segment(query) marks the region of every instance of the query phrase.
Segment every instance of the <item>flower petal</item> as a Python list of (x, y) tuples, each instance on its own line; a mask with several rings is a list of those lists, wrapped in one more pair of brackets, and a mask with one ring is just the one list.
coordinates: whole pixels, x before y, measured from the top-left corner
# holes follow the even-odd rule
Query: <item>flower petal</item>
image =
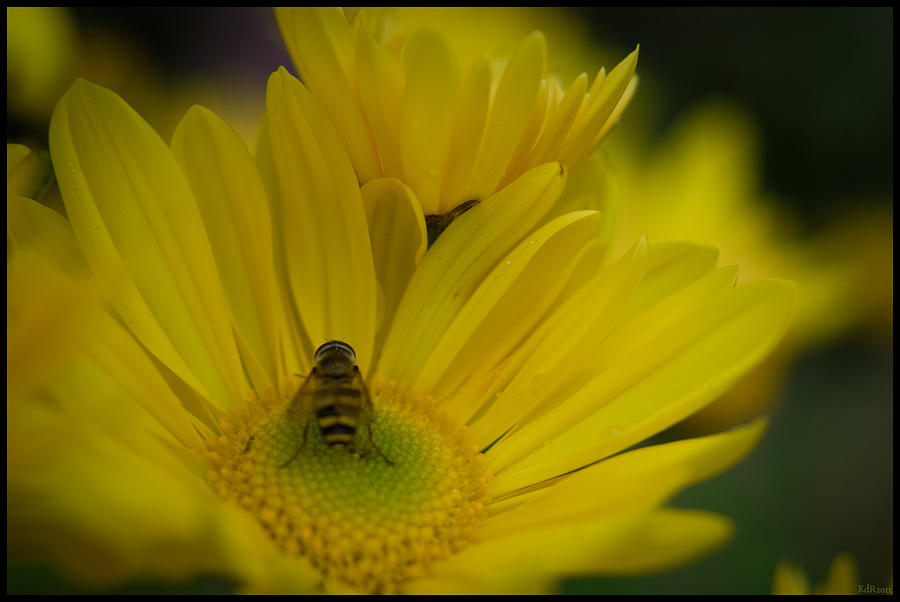
[(542, 527), (562, 522), (587, 520), (593, 516), (601, 516), (627, 508), (643, 497), (659, 492), (663, 498), (693, 484), (707, 479), (727, 469), (745, 457), (755, 446), (765, 430), (766, 419), (759, 419), (750, 425), (725, 433), (642, 448), (618, 455), (573, 473), (520, 492), (491, 491), (493, 500), (523, 498), (519, 506), (490, 518), (483, 529), (484, 537), (499, 536), (517, 531)]
[(483, 139), (473, 173), (469, 182), (467, 198), (484, 199), (496, 189), (525, 130), (537, 99), (546, 62), (546, 42), (541, 32), (533, 32), (524, 38), (509, 60), (501, 76), (494, 93)]
[[(93, 281), (78, 282), (66, 276), (44, 253), (26, 246), (18, 249), (7, 262), (7, 400), (32, 394), (45, 382), (48, 374), (54, 374), (63, 361), (90, 332), (100, 312), (101, 292)], [(24, 204), (32, 201), (19, 197)]]
[(8, 177), (15, 169), (31, 152), (27, 146), (19, 144), (13, 144), (7, 143), (7, 175)]
[(464, 202), (473, 199), (464, 197), (469, 180), (476, 163), (478, 149), (482, 140), (489, 107), (492, 82), (492, 73), (490, 61), (483, 55), (472, 65), (462, 84), (451, 141), (444, 170), (444, 178), (442, 186), (440, 213), (445, 213)]
[(808, 595), (811, 591), (808, 579), (803, 569), (791, 563), (784, 561), (780, 561), (776, 566), (775, 573), (773, 578), (772, 593), (776, 595)]
[(402, 178), (403, 171), (398, 138), (400, 118), (401, 97), (404, 85), (404, 74), (397, 60), (390, 52), (367, 35), (363, 35), (360, 29), (357, 33), (356, 61), (355, 70), (360, 93), (359, 98), (365, 117), (371, 128), (373, 138), (380, 157), (383, 173)]
[[(236, 327), (252, 351), (253, 358), (243, 357), (256, 389), (261, 392), (267, 384), (282, 382), (286, 373), (281, 363), (279, 330), (283, 329), (282, 302), (274, 268), (271, 218), (265, 191), (254, 161), (241, 138), (211, 111), (195, 105), (186, 114), (174, 132), (171, 147), (190, 183), (206, 228)], [(258, 376), (251, 367), (258, 361), (265, 372)]]
[(668, 298), (676, 292), (715, 270), (718, 257), (718, 248), (683, 242), (668, 242), (651, 245), (648, 250), (647, 267), (643, 280), (623, 319), (625, 321), (663, 299)]
[(638, 58), (639, 48), (631, 53), (610, 72), (608, 76), (598, 79), (591, 88), (588, 108), (578, 118), (565, 142), (560, 161), (567, 165), (573, 165), (591, 152), (600, 132), (608, 130), (607, 124), (614, 115), (633, 78)]
[(536, 164), (546, 161), (559, 154), (559, 146), (570, 129), (580, 108), (585, 101), (585, 94), (587, 90), (587, 74), (582, 73), (575, 79), (552, 112), (550, 120), (537, 141), (531, 155), (532, 162)]
[(650, 320), (631, 320), (643, 327), (634, 346), (619, 344), (623, 339), (611, 336), (596, 349), (593, 357), (601, 368), (593, 378), (566, 400), (497, 444), (488, 455), (490, 468), (497, 473), (492, 482), (495, 491), (512, 491), (586, 465), (636, 443), (693, 413), (711, 401), (769, 352), (784, 333), (790, 321), (794, 300), (794, 287), (788, 283), (777, 281), (760, 281), (728, 289), (712, 296), (705, 303), (693, 304), (685, 318), (673, 326), (660, 329)]
[(352, 29), (341, 9), (336, 7), (320, 8), (275, 8), (276, 18), (284, 40), (302, 80), (314, 94), (333, 122), (359, 175), (359, 180), (364, 183), (383, 174), (369, 128), (357, 98), (357, 92), (353, 78), (354, 40)]
[(443, 169), (448, 151), (459, 90), (459, 79), (458, 68), (450, 51), (443, 39), (436, 32), (429, 30), (420, 30), (413, 33), (404, 47), (403, 54), (406, 82), (400, 113), (399, 140), (405, 182), (416, 191), (425, 214), (435, 214), (439, 212)]
[(248, 389), (230, 326), (228, 311), (204, 227), (189, 187), (168, 148), (146, 122), (114, 93), (79, 79), (60, 102), (52, 118), (50, 142), (53, 161), (72, 227), (93, 269), (102, 276), (118, 277), (127, 273), (133, 283), (124, 285), (125, 292), (114, 300), (115, 308), (140, 340), (169, 367), (194, 388), (209, 392), (221, 405), (241, 400)]
[(54, 265), (66, 272), (88, 275), (87, 265), (82, 252), (76, 240), (70, 223), (57, 212), (35, 201), (18, 195), (7, 194), (7, 232), (9, 243), (15, 253), (27, 248), (42, 255)]
[(364, 373), (370, 368), (375, 335), (376, 287), (372, 254), (364, 209), (355, 173), (336, 131), (316, 101), (300, 82), (282, 68), (270, 77), (267, 92), (267, 129), (278, 180), (280, 215), (275, 215), (276, 223), (282, 224), (288, 275), (296, 304), (305, 329), (315, 347), (329, 340), (340, 339), (352, 344)]
[(546, 79), (541, 79), (537, 95), (530, 115), (514, 152), (507, 165), (504, 176), (500, 181), (499, 186), (505, 186), (529, 168), (539, 163), (530, 160), (532, 151), (537, 140), (552, 112), (551, 102), (555, 103), (555, 99), (551, 99), (550, 95), (556, 93), (556, 89), (551, 87)]
[(408, 588), (411, 593), (437, 593), (446, 584), (455, 582), (454, 592), (467, 593), (548, 593), (554, 590), (563, 576), (588, 575), (626, 575), (652, 572), (677, 566), (709, 551), (729, 538), (734, 530), (728, 518), (706, 512), (664, 509), (646, 513), (638, 510), (606, 520), (569, 524), (489, 540), (466, 549), (434, 567), (432, 579), (413, 582)]
[[(8, 548), (17, 555), (38, 554), (60, 566), (77, 581), (97, 587), (105, 587), (140, 578), (179, 581), (206, 574), (224, 575), (240, 581), (271, 571), (268, 565), (280, 556), (261, 527), (240, 509), (224, 503), (194, 474), (148, 434), (126, 429), (118, 439), (97, 425), (38, 403), (16, 404), (7, 415), (10, 422), (8, 448), (12, 456), (28, 460), (8, 465)], [(110, 408), (128, 402), (116, 396), (99, 400)], [(84, 395), (113, 391), (103, 387), (77, 393)], [(294, 564), (302, 572), (303, 564)]]
[(638, 575), (663, 571), (684, 564), (708, 553), (727, 542), (734, 535), (734, 526), (729, 518), (710, 512), (695, 510), (660, 509), (650, 514), (639, 530), (631, 534), (613, 554), (594, 559), (600, 575)]
[(845, 553), (835, 557), (829, 568), (826, 580), (823, 584), (815, 589), (814, 593), (818, 594), (843, 595), (849, 595), (858, 593), (857, 589), (859, 582), (859, 574), (854, 559), (849, 555)]
[[(414, 381), (429, 352), (440, 339), (458, 312), (496, 264), (531, 230), (557, 199), (564, 183), (564, 172), (558, 164), (547, 164), (531, 170), (509, 186), (477, 205), (456, 219), (441, 235), (423, 259), (408, 285), (387, 338), (378, 368), (380, 374), (409, 384)], [(415, 340), (410, 340), (409, 333), (416, 333)]]
[(550, 314), (504, 363), (495, 376), (496, 383), (488, 392), (492, 395), (502, 392), (497, 400), (487, 399), (494, 404), (470, 427), (477, 441), (485, 445), (493, 442), (524, 418), (540, 414), (545, 403), (562, 398), (554, 392), (570, 383), (573, 378), (593, 367), (595, 347), (617, 323), (629, 300), (640, 283), (645, 271), (647, 248), (646, 240), (642, 238), (632, 251), (610, 266), (598, 272), (595, 268), (593, 277), (568, 298), (561, 300)]
[(287, 266), (289, 258), (286, 252), (285, 229), (277, 225), (283, 222), (282, 196), (281, 189), (268, 132), (267, 119), (263, 116), (256, 143), (256, 160), (259, 173), (266, 191), (273, 226), (272, 233), (274, 261), (277, 282), (283, 307), (281, 312), (286, 322), (286, 330), (281, 333), (282, 352), (284, 356), (284, 363), (288, 371), (295, 370), (299, 373), (306, 373), (312, 366), (312, 344), (299, 316), (291, 294), (290, 279)]
[(515, 349), (534, 327), (553, 302), (565, 282), (569, 265), (595, 232), (601, 217), (596, 211), (581, 211), (564, 215), (543, 226), (521, 243), (499, 262), (459, 312), (436, 345), (418, 374), (413, 386), (419, 390), (429, 391), (438, 398), (464, 379), (470, 378), (476, 367), (490, 368)]
[(371, 241), (376, 277), (383, 292), (384, 303), (381, 312), (379, 337), (382, 341), (392, 320), (398, 304), (409, 280), (427, 248), (427, 234), (424, 215), (413, 191), (400, 181), (392, 178), (373, 179), (360, 189), (365, 208)]

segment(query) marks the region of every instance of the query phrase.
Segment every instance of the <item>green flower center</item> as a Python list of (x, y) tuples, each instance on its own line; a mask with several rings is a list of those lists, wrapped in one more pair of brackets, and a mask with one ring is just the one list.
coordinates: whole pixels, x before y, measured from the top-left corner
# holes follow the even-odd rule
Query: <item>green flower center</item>
[(234, 422), (222, 421), (222, 436), (209, 440), (210, 484), (224, 498), (235, 501), (255, 515), (283, 551), (308, 558), (330, 580), (338, 580), (369, 592), (390, 592), (404, 581), (423, 575), (429, 564), (462, 549), (474, 539), (484, 516), (486, 478), (481, 469), (481, 455), (467, 439), (466, 430), (436, 408), (431, 398), (414, 392), (398, 393), (393, 383), (373, 379), (369, 387), (375, 412), (370, 426), (358, 428), (349, 447), (328, 447), (313, 415), (304, 425), (291, 422), (285, 415), (286, 400), (250, 400), (245, 411), (234, 414)]

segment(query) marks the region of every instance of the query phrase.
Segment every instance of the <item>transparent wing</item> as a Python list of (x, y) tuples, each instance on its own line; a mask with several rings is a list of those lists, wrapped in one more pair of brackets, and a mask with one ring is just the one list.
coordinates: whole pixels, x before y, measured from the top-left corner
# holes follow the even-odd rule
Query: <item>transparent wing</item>
[(299, 423), (303, 423), (314, 413), (315, 407), (314, 399), (316, 391), (320, 389), (322, 378), (317, 368), (313, 368), (293, 398), (287, 410), (285, 415), (287, 419)]
[(361, 397), (360, 420), (361, 424), (367, 424), (371, 420), (374, 409), (370, 394), (363, 378), (357, 366), (355, 366), (352, 375), (352, 384), (360, 389), (362, 393)]

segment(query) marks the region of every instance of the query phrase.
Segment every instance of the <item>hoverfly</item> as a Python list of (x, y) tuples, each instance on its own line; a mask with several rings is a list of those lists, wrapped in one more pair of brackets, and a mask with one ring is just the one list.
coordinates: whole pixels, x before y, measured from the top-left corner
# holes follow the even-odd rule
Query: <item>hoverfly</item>
[(287, 419), (303, 426), (303, 437), (299, 448), (282, 467), (289, 465), (303, 450), (307, 442), (309, 423), (314, 416), (326, 445), (335, 449), (349, 449), (358, 430), (367, 429), (369, 443), (388, 464), (394, 465), (380, 450), (372, 439), (371, 424), (373, 408), (370, 396), (356, 361), (356, 356), (352, 346), (342, 342), (333, 340), (325, 343), (318, 348), (314, 357), (315, 364), (303, 384), (297, 392), (286, 412)]

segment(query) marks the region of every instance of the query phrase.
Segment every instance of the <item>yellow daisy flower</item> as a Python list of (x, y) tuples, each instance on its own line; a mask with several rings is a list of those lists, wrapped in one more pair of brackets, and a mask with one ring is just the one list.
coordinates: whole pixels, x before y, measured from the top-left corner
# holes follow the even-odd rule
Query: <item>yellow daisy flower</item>
[(825, 581), (812, 591), (806, 574), (803, 569), (786, 561), (782, 561), (777, 564), (773, 578), (772, 593), (776, 595), (806, 595), (810, 594), (833, 595), (850, 595), (858, 593), (859, 577), (856, 564), (851, 556), (847, 554), (840, 554), (834, 558), (830, 567)]
[[(436, 29), (424, 28), (401, 31), (391, 13), (358, 12), (351, 24), (340, 9), (302, 9), (275, 9), (279, 27), (303, 82), (325, 108), (340, 134), (361, 183), (390, 176), (404, 181), (416, 194), (425, 216), (455, 215), (476, 201), (484, 200), (535, 166), (553, 161), (571, 167), (587, 155), (622, 114), (635, 89), (636, 49), (608, 74), (602, 68), (589, 86), (587, 74), (580, 75), (566, 88), (546, 71), (546, 44), (542, 32), (533, 32), (524, 38), (510, 56), (499, 58), (482, 54), (463, 63)], [(463, 9), (477, 21), (480, 9)]]
[[(789, 325), (793, 287), (777, 280), (736, 285), (735, 267), (716, 269), (716, 250), (688, 243), (636, 244), (616, 260), (602, 263), (604, 244), (595, 237), (604, 220), (594, 211), (575, 211), (547, 219), (565, 184), (566, 170), (554, 162), (532, 168), (455, 220), (426, 252), (424, 218), (414, 190), (394, 178), (374, 178), (361, 187), (336, 129), (304, 85), (281, 69), (269, 78), (264, 131), (255, 161), (239, 137), (214, 114), (197, 106), (188, 111), (168, 145), (116, 94), (81, 80), (59, 101), (50, 129), (51, 152), (69, 220), (27, 201), (10, 216), (10, 232), (30, 228), (44, 236), (14, 244), (13, 261), (35, 249), (61, 270), (65, 269), (42, 241), (74, 241), (96, 278), (109, 283), (105, 311), (90, 322), (89, 335), (63, 331), (70, 357), (8, 397), (8, 513), (8, 550), (13, 557), (50, 559), (77, 580), (106, 585), (140, 577), (179, 580), (200, 574), (224, 575), (248, 592), (549, 592), (564, 575), (635, 574), (668, 568), (712, 549), (733, 531), (728, 519), (708, 512), (660, 508), (674, 492), (727, 468), (746, 454), (763, 433), (764, 421), (714, 436), (627, 450), (707, 404), (770, 351)], [(352, 348), (373, 406), (346, 449), (328, 445), (321, 428), (295, 419), (294, 393), (314, 379), (315, 349), (335, 339)], [(7, 349), (21, 366), (42, 366), (42, 349), (64, 343), (43, 330), (31, 344)], [(42, 291), (24, 277), (7, 297), (25, 302)]]

